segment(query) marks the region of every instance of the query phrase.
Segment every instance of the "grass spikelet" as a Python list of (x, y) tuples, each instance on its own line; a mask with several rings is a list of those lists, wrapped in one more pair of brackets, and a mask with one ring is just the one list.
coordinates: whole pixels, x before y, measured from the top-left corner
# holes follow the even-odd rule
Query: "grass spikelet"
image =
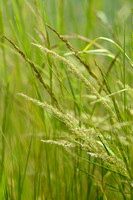
[(102, 99), (100, 95), (90, 82), (86, 79), (74, 65), (67, 59), (65, 59), (65, 58), (50, 50), (41, 46), (41, 45), (36, 44), (32, 44), (38, 47), (43, 51), (50, 54), (54, 57), (58, 59), (60, 61), (64, 63), (68, 66), (68, 70), (77, 77), (80, 81), (84, 83), (85, 85), (92, 93), (96, 95), (99, 100), (100, 98), (102, 102), (105, 107), (109, 110), (113, 117), (114, 118), (116, 118), (116, 116), (112, 109), (109, 106), (104, 100), (105, 99)]
[[(30, 101), (37, 105), (50, 111), (56, 116), (62, 120), (69, 129), (69, 130), (80, 138), (81, 138), (83, 142), (82, 143), (77, 140), (75, 140), (73, 141), (81, 147), (81, 148), (87, 152), (90, 151), (88, 152), (95, 154), (97, 158), (98, 157), (102, 159), (109, 165), (114, 167), (123, 174), (129, 177), (124, 164), (123, 161), (115, 156), (109, 147), (107, 147), (107, 145), (105, 149), (105, 144), (103, 146), (103, 143), (96, 141), (91, 137), (88, 137), (88, 133), (87, 135), (82, 128), (81, 131), (79, 126), (74, 123), (70, 117), (66, 114), (61, 113), (58, 109), (50, 105), (45, 102), (41, 103), (41, 102), (26, 95), (21, 93), (19, 93), (17, 94), (21, 96), (24, 98), (28, 101)], [(68, 146), (71, 146), (69, 145), (72, 144), (67, 141), (59, 141), (61, 142), (55, 141), (56, 142), (49, 140), (47, 142), (43, 141), (43, 142), (48, 143), (55, 144), (63, 146), (66, 146), (65, 144), (69, 144)], [(108, 149), (107, 151), (105, 150)]]
[(66, 45), (69, 50), (74, 52), (74, 56), (85, 66), (91, 76), (95, 79), (102, 90), (107, 94), (108, 94), (108, 93), (101, 82), (100, 81), (96, 75), (88, 64), (88, 63), (85, 62), (79, 55), (78, 51), (74, 49), (70, 43), (62, 36), (53, 28), (49, 25), (47, 23), (47, 25), (52, 31), (56, 33), (56, 34)]
[(42, 76), (36, 67), (34, 63), (27, 58), (24, 52), (15, 45), (13, 41), (6, 37), (7, 36), (2, 35), (5, 39), (11, 43), (18, 52), (23, 58), (31, 67), (34, 71), (37, 77), (43, 86), (47, 91), (54, 101), (57, 107), (61, 112), (62, 110), (55, 95), (52, 91), (50, 87), (46, 84)]
[(53, 140), (41, 140), (41, 142), (45, 143), (52, 144), (65, 147), (74, 148), (75, 146), (75, 145), (71, 143), (64, 140), (57, 141)]

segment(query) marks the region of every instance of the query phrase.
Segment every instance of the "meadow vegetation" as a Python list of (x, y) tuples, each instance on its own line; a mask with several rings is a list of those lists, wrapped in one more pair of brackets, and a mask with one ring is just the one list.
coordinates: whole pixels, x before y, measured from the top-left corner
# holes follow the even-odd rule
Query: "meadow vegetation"
[(0, 200), (12, 200), (16, 199), (21, 200), (61, 200), (65, 199), (80, 200), (91, 200), (95, 199), (100, 200), (133, 199), (133, 102), (133, 8), (132, 0), (112, 0), (108, 1), (104, 0), (99, 1), (93, 0), (0, 0), (0, 7), (0, 129)]

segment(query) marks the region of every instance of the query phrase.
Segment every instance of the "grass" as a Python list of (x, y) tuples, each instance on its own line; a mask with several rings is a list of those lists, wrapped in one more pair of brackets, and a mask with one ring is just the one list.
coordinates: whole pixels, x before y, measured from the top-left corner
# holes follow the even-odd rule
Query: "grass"
[(106, 199), (133, 199), (133, 178), (132, 180), (133, 160), (132, 155), (133, 149), (132, 145), (133, 135), (133, 90), (132, 86), (133, 68), (133, 35), (132, 22), (133, 18), (131, 9), (132, 5), (132, 0), (103, 1), (81, 0), (66, 1), (56, 0), (43, 1), (39, 0), (32, 1), (12, 0), (2, 1), (0, 3), (0, 59), (1, 63), (0, 74), (0, 134), (1, 138), (0, 143), (0, 199), (16, 199), (21, 200), (32, 199), (36, 200), (43, 199), (95, 199), (99, 200)]

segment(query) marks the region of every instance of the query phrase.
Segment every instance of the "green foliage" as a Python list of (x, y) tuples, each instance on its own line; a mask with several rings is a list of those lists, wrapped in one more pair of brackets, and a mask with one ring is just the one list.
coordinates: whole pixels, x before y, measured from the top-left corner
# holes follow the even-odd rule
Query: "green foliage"
[(133, 149), (132, 145), (133, 139), (133, 90), (132, 86), (133, 72), (133, 38), (131, 14), (132, 1), (114, 0), (110, 1), (74, 0), (33, 0), (0, 0), (0, 60), (1, 64), (0, 71), (0, 151), (0, 199), (16, 199), (20, 200), (39, 199), (107, 199), (111, 200), (120, 199), (133, 199), (133, 182), (132, 178), (133, 162)]

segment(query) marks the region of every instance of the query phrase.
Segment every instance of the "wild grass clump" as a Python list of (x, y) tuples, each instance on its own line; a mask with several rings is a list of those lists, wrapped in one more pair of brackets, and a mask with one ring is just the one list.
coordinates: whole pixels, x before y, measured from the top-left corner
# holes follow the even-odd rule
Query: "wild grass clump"
[[(58, 3), (54, 0), (46, 1), (19, 1), (11, 0), (10, 2), (6, 1), (1, 1), (0, 14), (1, 45), (0, 54), (1, 65), (0, 74), (1, 78), (0, 83), (0, 96), (1, 100), (0, 107), (1, 112), (0, 121), (0, 132), (1, 136), (0, 149), (0, 199), (113, 199), (133, 199), (133, 177), (132, 173), (133, 167), (132, 145), (133, 139), (133, 92), (132, 83), (133, 71), (132, 48), (132, 30), (130, 30), (130, 38), (128, 38), (129, 27), (126, 22), (131, 18), (130, 15), (122, 24), (121, 19), (124, 15), (123, 11), (129, 9), (131, 1), (121, 7), (122, 1), (118, 2), (117, 12), (112, 9), (111, 14), (112, 18), (109, 17), (108, 10), (101, 11), (101, 6), (97, 1), (96, 3), (84, 1), (63, 1), (59, 0)], [(112, 1), (105, 3), (107, 8), (113, 6), (117, 1)], [(69, 12), (65, 14), (64, 9)]]

